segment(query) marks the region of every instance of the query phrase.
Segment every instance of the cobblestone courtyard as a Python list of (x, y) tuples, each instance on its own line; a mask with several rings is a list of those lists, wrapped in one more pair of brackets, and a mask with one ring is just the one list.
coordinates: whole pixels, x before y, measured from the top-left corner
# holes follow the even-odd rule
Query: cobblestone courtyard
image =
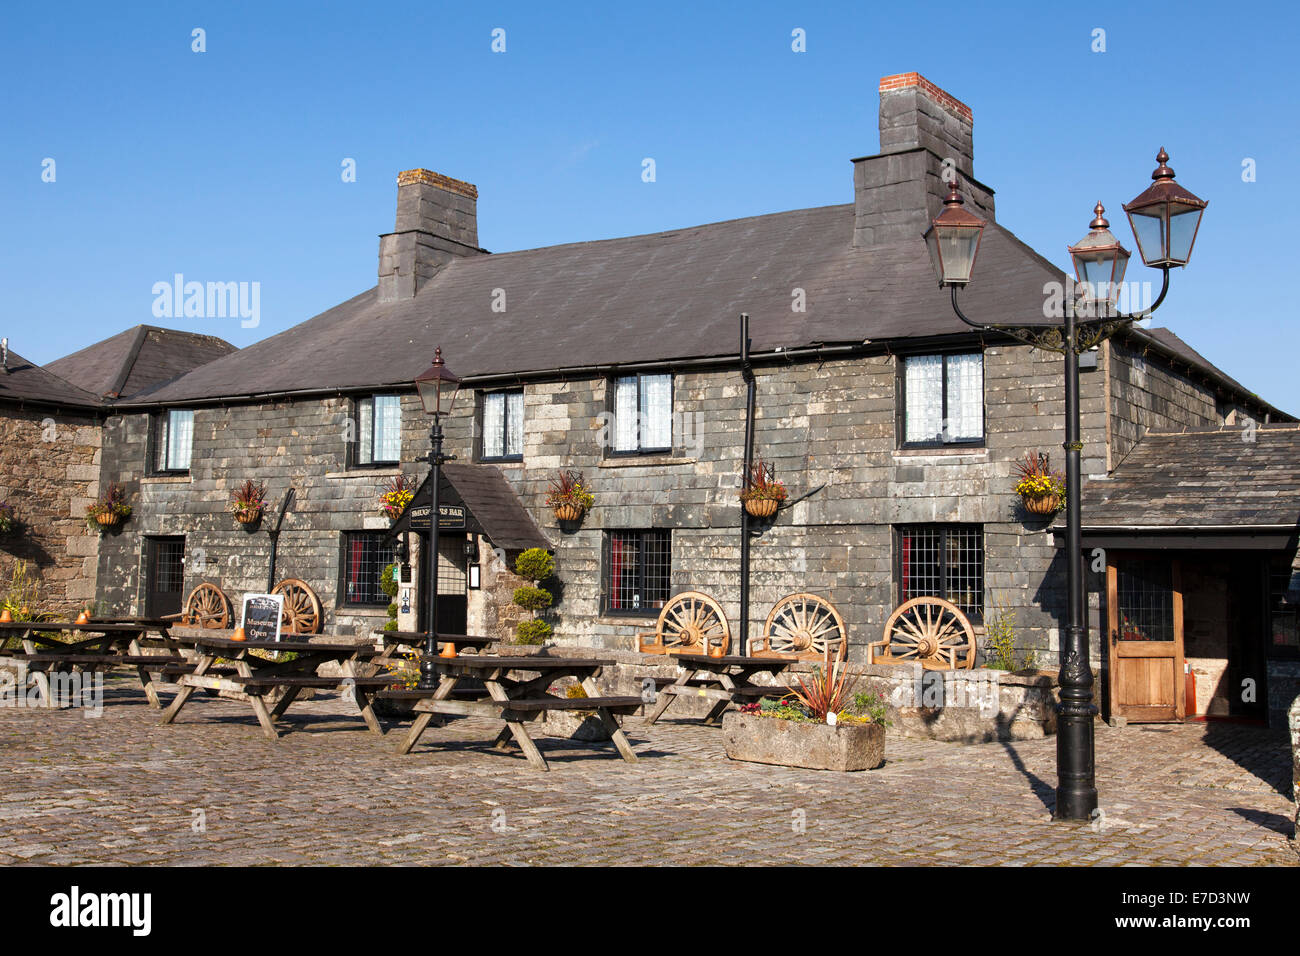
[(1097, 729), (1098, 782), (1105, 817), (1090, 826), (1050, 824), (1055, 740), (969, 746), (889, 737), (886, 767), (864, 773), (838, 774), (728, 762), (719, 730), (669, 720), (648, 728), (638, 716), (625, 723), (641, 761), (631, 766), (612, 757), (612, 747), (540, 739), (552, 772), (535, 772), (516, 754), (491, 751), (494, 724), (474, 718), (431, 729), (411, 756), (396, 756), (397, 733), (382, 741), (367, 732), (350, 704), (334, 696), (295, 706), (279, 743), (264, 739), (246, 705), (200, 697), (168, 728), (128, 681), (112, 681), (101, 717), (91, 720), (78, 710), (0, 709), (0, 863), (91, 864), (707, 864), (1158, 864), (1296, 865), (1290, 845), (1289, 755), (1282, 733), (1222, 724)]

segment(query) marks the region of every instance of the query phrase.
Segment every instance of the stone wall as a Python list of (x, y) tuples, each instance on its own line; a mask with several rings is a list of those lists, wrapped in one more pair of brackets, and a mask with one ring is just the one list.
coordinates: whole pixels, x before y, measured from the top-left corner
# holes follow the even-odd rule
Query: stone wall
[(1293, 760), (1293, 788), (1292, 797), (1298, 808), (1293, 823), (1291, 838), (1294, 847), (1300, 854), (1300, 694), (1292, 702), (1288, 714)]
[[(1011, 491), (1014, 462), (1035, 451), (1051, 453), (1053, 466), (1062, 469), (1064, 402), (1060, 357), (1014, 344), (985, 349), (986, 447), (900, 450), (896, 439), (898, 358), (887, 354), (757, 367), (756, 455), (773, 462), (798, 501), (765, 529), (752, 548), (751, 635), (756, 635), (772, 605), (790, 592), (813, 591), (835, 602), (849, 627), (852, 660), (861, 660), (897, 602), (895, 526), (912, 523), (973, 523), (984, 527), (986, 606), (1002, 604), (1015, 615), (1017, 652), (1036, 651), (1040, 666), (1054, 662), (1064, 622), (1065, 577), (1049, 520), (1028, 515)], [(528, 384), (525, 390), (524, 462), (499, 466), (555, 547), (559, 600), (550, 615), (558, 639), (588, 647), (633, 649), (636, 631), (653, 627), (653, 616), (602, 614), (602, 541), (606, 530), (660, 528), (672, 530), (672, 590), (702, 589), (719, 599), (734, 629), (738, 623), (740, 464), (743, 456), (744, 386), (737, 371), (681, 371), (674, 377), (675, 447), (671, 455), (612, 459), (600, 445), (607, 400), (604, 378)], [(231, 493), (246, 477), (267, 481), (273, 508), (291, 484), (299, 496), (281, 537), (276, 577), (308, 580), (323, 600), (328, 633), (356, 634), (383, 623), (384, 613), (339, 607), (337, 597), (343, 531), (387, 527), (374, 505), (382, 484), (400, 469), (348, 469), (345, 464), (351, 400), (347, 395), (196, 409), (192, 472), (187, 477), (155, 478), (146, 475), (148, 417), (138, 413), (113, 418), (108, 429), (104, 478), (128, 484), (137, 513), (120, 534), (106, 537), (100, 556), (101, 596), (120, 613), (142, 613), (142, 535), (185, 534), (187, 557), (185, 590), (211, 579), (231, 595), (265, 587), (269, 541), (263, 530), (247, 535), (225, 510)], [(507, 638), (520, 616), (508, 599), (517, 582), (484, 547), (482, 590), (469, 595), (470, 626)], [(1103, 370), (1081, 374), (1084, 474), (1105, 472), (1107, 414)], [(545, 502), (548, 481), (560, 467), (583, 471), (597, 500), (577, 529), (561, 529)], [(410, 477), (423, 477), (428, 428), (413, 394), (403, 397), (403, 470)], [(447, 427), (447, 449), (462, 461), (472, 461), (474, 401), (462, 401)], [(1089, 599), (1095, 643), (1099, 580), (1091, 579)]]
[(0, 580), (8, 583), (16, 561), (27, 561), (31, 577), (39, 582), (42, 607), (62, 615), (72, 613), (95, 599), (98, 534), (87, 529), (84, 518), (86, 508), (100, 493), (99, 476), (102, 432), (98, 417), (30, 408), (6, 408), (0, 411), (0, 498), (13, 506), (21, 528), (0, 541)]
[[(1244, 413), (1242, 406), (1221, 401), (1212, 388), (1176, 370), (1158, 353), (1145, 353), (1113, 338), (1108, 344), (1110, 370), (1112, 467), (1117, 466), (1146, 432), (1219, 426), (1234, 412)], [(1256, 412), (1251, 418), (1262, 422), (1261, 414)]]

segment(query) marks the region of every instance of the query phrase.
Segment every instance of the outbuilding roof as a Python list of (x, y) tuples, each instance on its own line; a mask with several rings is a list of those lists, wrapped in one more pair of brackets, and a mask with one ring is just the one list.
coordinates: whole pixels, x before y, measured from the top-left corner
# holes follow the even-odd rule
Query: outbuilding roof
[(1244, 422), (1215, 429), (1147, 433), (1106, 479), (1091, 479), (1084, 488), (1081, 501), (1084, 529), (1163, 530), (1300, 530), (1300, 425), (1256, 425)]
[(81, 408), (95, 408), (101, 405), (98, 396), (74, 385), (53, 373), (47, 368), (36, 365), (9, 349), (3, 371), (0, 371), (0, 401), (43, 404)]
[(199, 366), (235, 351), (237, 347), (215, 336), (144, 325), (138, 325), (50, 363), (46, 369), (108, 400), (131, 397), (170, 381)]

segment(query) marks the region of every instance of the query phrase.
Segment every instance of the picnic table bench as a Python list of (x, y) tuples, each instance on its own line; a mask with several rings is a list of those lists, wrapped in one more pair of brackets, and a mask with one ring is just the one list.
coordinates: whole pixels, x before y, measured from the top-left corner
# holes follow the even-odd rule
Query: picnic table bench
[[(477, 655), (438, 659), (439, 685), (434, 690), (414, 689), (380, 691), (378, 696), (392, 700), (414, 701), (415, 720), (398, 753), (409, 754), (436, 715), (476, 716), (502, 720), (505, 724), (491, 746), (502, 751), (513, 737), (529, 764), (542, 771), (550, 768), (525, 727), (552, 710), (591, 710), (597, 715), (623, 760), (634, 763), (638, 759), (614, 715), (633, 713), (645, 703), (640, 697), (597, 695), (594, 677), (613, 661), (597, 658), (556, 658), (544, 656), (503, 657)], [(556, 679), (575, 677), (589, 696), (582, 698), (561, 698), (546, 691)], [(466, 678), (481, 680), (487, 695), (474, 700), (451, 699), (459, 683)]]
[[(350, 692), (370, 731), (382, 736), (384, 731), (373, 711), (370, 698), (372, 692), (393, 682), (390, 675), (358, 675), (357, 665), (372, 660), (378, 653), (370, 644), (255, 640), (238, 641), (210, 635), (176, 636), (176, 641), (193, 649), (192, 670), (177, 677), (178, 693), (162, 716), (164, 724), (172, 724), (196, 689), (218, 690), (249, 703), (265, 735), (274, 740), (280, 737), (274, 721), (283, 715), (304, 689), (341, 689)], [(295, 659), (272, 660), (250, 654), (254, 651), (294, 651)], [(320, 665), (330, 661), (339, 663), (341, 674), (336, 677), (319, 676), (316, 672)], [(227, 660), (236, 673), (217, 673), (214, 669), (219, 658)], [(265, 697), (278, 689), (282, 695), (269, 708)]]
[[(129, 667), (135, 670), (151, 707), (162, 709), (153, 675), (167, 669), (176, 674), (188, 666), (187, 659), (169, 633), (167, 622), (142, 618), (93, 620), (84, 623), (31, 621), (21, 622), (0, 622), (0, 648), (17, 636), (23, 650), (7, 649), (0, 654), (25, 668), (35, 682), (45, 707), (57, 707), (50, 685), (50, 672), (66, 669), (74, 673), (106, 672), (116, 667)], [(81, 635), (70, 640), (58, 635)]]
[(783, 697), (787, 691), (786, 687), (756, 684), (750, 679), (757, 673), (776, 674), (790, 666), (794, 660), (773, 657), (723, 656), (680, 654), (675, 656), (680, 669), (676, 679), (656, 679), (657, 686), (662, 681), (671, 681), (658, 690), (659, 702), (646, 720), (652, 726), (678, 697), (698, 697), (715, 701), (701, 722), (713, 725), (730, 704), (738, 698), (756, 699), (768, 696)]

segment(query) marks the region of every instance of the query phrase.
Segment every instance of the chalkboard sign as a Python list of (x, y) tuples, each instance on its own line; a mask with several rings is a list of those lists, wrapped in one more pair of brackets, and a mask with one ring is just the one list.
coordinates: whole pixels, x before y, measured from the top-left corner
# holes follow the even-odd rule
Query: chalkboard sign
[(281, 641), (280, 631), (284, 597), (279, 594), (245, 594), (243, 600), (240, 626), (244, 628), (247, 640)]

